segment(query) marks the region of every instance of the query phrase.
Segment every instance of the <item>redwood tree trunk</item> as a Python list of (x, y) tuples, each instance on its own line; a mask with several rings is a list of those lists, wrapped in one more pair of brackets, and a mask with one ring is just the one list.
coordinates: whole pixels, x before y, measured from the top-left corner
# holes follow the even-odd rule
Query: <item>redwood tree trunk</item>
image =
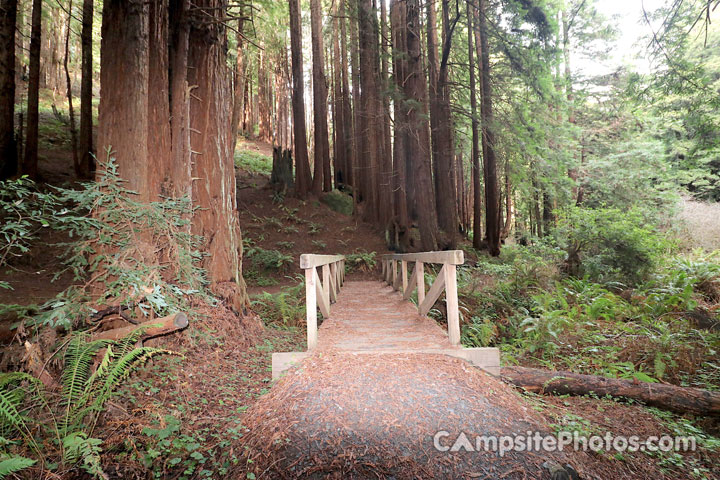
[(204, 260), (203, 265), (207, 272), (211, 291), (222, 298), (237, 311), (243, 311), (249, 303), (241, 270), (242, 245), (236, 199), (236, 187), (231, 137), (230, 83), (226, 63), (226, 32), (222, 19), (226, 15), (227, 0), (195, 0), (194, 7), (197, 11), (191, 28), (188, 63), (193, 67), (189, 69), (188, 83), (195, 86), (190, 102), (192, 166), (193, 188), (193, 205), (200, 207), (193, 215), (192, 229), (194, 233), (203, 237), (202, 251), (208, 255)]
[(456, 209), (457, 200), (454, 185), (454, 157), (453, 130), (450, 103), (450, 94), (448, 78), (448, 64), (452, 41), (452, 34), (459, 18), (449, 19), (449, 0), (442, 0), (442, 6), (443, 40), (434, 102), (431, 106), (431, 119), (435, 117), (433, 141), (433, 158), (436, 176), (435, 183), (439, 226), (446, 235), (446, 247), (455, 248), (458, 229), (458, 219)]
[(477, 114), (477, 100), (475, 70), (475, 59), (473, 43), (474, 33), (474, 24), (476, 1), (467, 2), (468, 32), (469, 83), (470, 89), (472, 136), (472, 149), (471, 153), (472, 169), (473, 201), (473, 247), (479, 250), (482, 246), (482, 195), (481, 174), (479, 160), (479, 133), (478, 129), (479, 125)]
[(416, 205), (422, 250), (429, 251), (437, 249), (437, 238), (438, 232), (435, 202), (431, 175), (430, 154), (430, 135), (427, 120), (427, 112), (424, 107), (427, 96), (427, 87), (424, 72), (420, 39), (420, 8), (419, 0), (406, 0), (406, 16), (407, 34), (406, 39), (408, 64), (404, 90), (406, 101), (408, 128), (408, 141), (406, 147), (406, 158), (407, 172), (414, 172), (412, 187)]
[(149, 155), (148, 164), (150, 196), (150, 200), (159, 200), (161, 196), (169, 196), (172, 192), (172, 181), (168, 174), (172, 163), (171, 142), (169, 93), (168, 36), (168, 0), (148, 0), (149, 8), (149, 33), (148, 118), (148, 149)]
[(32, 13), (32, 25), (29, 58), (29, 72), (26, 137), (26, 142), (24, 158), (22, 162), (20, 170), (22, 174), (26, 174), (32, 178), (37, 178), (38, 170), (37, 164), (38, 160), (39, 97), (40, 77), (40, 60), (42, 20), (42, 0), (33, 0)]
[(322, 33), (322, 9), (320, 0), (311, 0), (311, 38), (313, 63), (312, 67), (313, 81), (313, 99), (314, 137), (315, 141), (314, 150), (314, 167), (313, 192), (318, 195), (323, 191), (330, 191), (332, 187), (332, 181), (330, 171), (329, 145), (327, 115), (327, 82), (324, 70), (324, 51)]
[(95, 169), (93, 137), (92, 106), (93, 71), (92, 58), (92, 36), (94, 0), (84, 0), (81, 37), (81, 46), (82, 66), (80, 120), (80, 127), (78, 139), (79, 170), (78, 175), (82, 178), (91, 178), (91, 172)]
[(299, 6), (299, 0), (289, 0), (290, 31), (291, 45), (293, 93), (292, 99), (294, 141), (294, 152), (296, 167), (296, 177), (295, 186), (297, 195), (301, 198), (306, 197), (311, 183), (307, 144), (305, 117), (304, 96), (303, 62), (302, 51), (302, 33)]
[(487, 0), (479, 0), (479, 6), (478, 27), (480, 39), (481, 60), (480, 64), (481, 76), (481, 103), (482, 137), (485, 189), (486, 221), (486, 232), (489, 254), (497, 257), (500, 253), (499, 199), (496, 167), (495, 144), (493, 118), (492, 93), (491, 88), (488, 43), (488, 36), (486, 16), (487, 12)]
[(344, 120), (345, 144), (345, 167), (344, 182), (349, 185), (354, 186), (354, 180), (353, 169), (356, 161), (355, 152), (356, 151), (355, 144), (353, 110), (351, 103), (351, 94), (349, 84), (349, 73), (347, 43), (346, 14), (346, 4), (347, 0), (341, 0), (340, 20), (340, 44), (342, 93), (342, 107)]
[(4, 47), (0, 52), (0, 180), (4, 180), (15, 174), (18, 162), (14, 126), (15, 80), (16, 65), (15, 48), (15, 32), (17, 12), (17, 0), (0, 0), (0, 42)]
[(177, 198), (185, 197), (192, 198), (190, 138), (190, 114), (189, 87), (187, 79), (188, 69), (189, 31), (190, 31), (188, 13), (191, 0), (170, 0), (169, 5), (170, 34), (169, 43), (169, 77), (171, 120), (171, 148), (172, 162), (170, 174), (172, 178), (172, 194)]
[(359, 139), (362, 144), (362, 157), (364, 161), (362, 167), (362, 197), (365, 204), (363, 213), (366, 220), (375, 222), (379, 219), (378, 212), (378, 152), (377, 121), (378, 87), (375, 63), (378, 59), (375, 54), (378, 40), (375, 27), (376, 11), (372, 0), (358, 0), (358, 26), (360, 89), (360, 130)]
[[(147, 202), (150, 198), (150, 190), (148, 186), (148, 84), (149, 68), (148, 43), (148, 5), (146, 0), (105, 0), (103, 8), (101, 53), (101, 93), (99, 111), (98, 143), (100, 151), (100, 161), (105, 162), (108, 150), (118, 166), (118, 175), (126, 181), (125, 187), (138, 193), (138, 200)], [(101, 167), (97, 174), (103, 172)]]
[[(393, 239), (398, 251), (408, 251), (410, 247), (410, 223), (408, 207), (407, 184), (408, 173), (406, 169), (407, 147), (409, 141), (408, 134), (408, 109), (403, 101), (397, 100), (393, 103), (394, 111), (393, 173), (394, 209), (395, 234)], [(393, 80), (398, 91), (404, 91), (404, 85), (407, 74), (407, 42), (406, 11), (404, 2), (394, 0), (390, 5), (391, 33), (393, 48)]]

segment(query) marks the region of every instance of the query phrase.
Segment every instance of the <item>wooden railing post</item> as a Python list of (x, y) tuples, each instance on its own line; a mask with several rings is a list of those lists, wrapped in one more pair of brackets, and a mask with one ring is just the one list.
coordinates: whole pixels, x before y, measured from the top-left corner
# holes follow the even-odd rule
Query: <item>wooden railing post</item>
[(307, 344), (308, 350), (312, 350), (316, 348), (317, 344), (317, 304), (315, 278), (315, 267), (305, 269), (306, 299), (306, 311), (307, 333)]
[(445, 264), (443, 268), (445, 276), (446, 304), (447, 312), (448, 332), (449, 340), (452, 345), (460, 345), (459, 310), (457, 290), (456, 265)]
[(415, 267), (417, 274), (416, 276), (417, 292), (418, 307), (422, 304), (425, 298), (425, 285), (424, 270), (424, 266), (423, 262), (417, 261), (415, 263)]
[(403, 291), (404, 293), (407, 288), (408, 284), (407, 263), (404, 259), (401, 263), (402, 286), (402, 293)]
[(397, 261), (393, 260), (392, 261), (392, 281), (391, 285), (392, 285), (395, 290), (395, 286), (397, 281), (398, 272), (397, 271)]

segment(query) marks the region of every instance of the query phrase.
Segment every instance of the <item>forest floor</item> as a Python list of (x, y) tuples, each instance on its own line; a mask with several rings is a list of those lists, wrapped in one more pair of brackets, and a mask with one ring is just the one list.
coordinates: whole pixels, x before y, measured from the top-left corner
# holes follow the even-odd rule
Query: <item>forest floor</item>
[[(399, 422), (400, 412), (408, 413), (404, 398), (425, 384), (448, 389), (460, 368), (453, 359), (399, 359), (396, 366), (382, 360), (361, 364), (315, 359), (316, 372), (304, 379), (295, 375), (275, 383), (271, 380), (271, 354), (276, 351), (305, 351), (302, 285), (297, 264), (300, 253), (339, 253), (356, 255), (357, 264), (348, 279), (372, 278), (373, 256), (386, 252), (381, 232), (315, 199), (304, 201), (280, 195), (267, 186), (270, 162), (268, 144), (244, 141), (236, 160), (239, 210), (245, 249), (243, 268), (256, 315), (242, 320), (223, 307), (199, 307), (199, 320), (183, 332), (148, 343), (171, 349), (183, 355), (160, 358), (132, 377), (109, 407), (94, 435), (103, 439), (103, 465), (110, 478), (263, 478), (278, 465), (262, 463), (261, 457), (274, 462), (283, 451), (301, 457), (307, 452), (283, 450), (291, 420), (287, 408), (303, 398), (318, 402), (316, 415), (296, 429), (315, 438), (328, 431), (357, 432), (356, 444), (336, 444), (314, 460), (331, 469), (323, 472), (341, 479), (344, 474), (403, 477), (422, 472), (425, 465), (402, 463), (417, 453), (409, 435), (416, 431)], [(482, 420), (510, 422), (516, 426), (535, 425), (544, 431), (579, 430), (587, 434), (637, 435), (643, 437), (687, 431), (685, 419), (633, 403), (598, 397), (540, 396), (521, 393), (479, 372), (471, 372), (461, 380), (465, 404), (450, 404), (464, 420), (452, 426), (481, 428)], [(580, 452), (567, 457), (583, 478), (635, 478), (642, 479), (719, 478), (717, 452), (703, 446), (695, 452), (647, 453)], [(49, 280), (59, 270), (62, 237), (48, 235), (37, 242), (29, 253), (0, 275), (2, 279), (12, 281), (15, 291), (0, 291), (0, 303), (31, 304), (50, 299), (69, 285), (72, 278), (63, 275), (52, 284)], [(59, 128), (57, 119), (45, 114), (44, 125), (40, 169), (46, 183), (65, 186), (74, 182), (66, 137), (53, 139)], [(473, 478), (550, 478), (542, 457), (534, 458), (531, 464), (499, 462), (492, 468), (471, 470), (494, 459), (476, 454), (461, 475)], [(358, 423), (354, 426), (341, 422), (355, 411), (359, 423), (369, 408), (356, 402), (365, 398), (383, 399), (370, 409), (391, 419), (392, 428), (379, 437)], [(504, 402), (501, 410), (476, 410), (499, 398)], [(424, 408), (420, 402), (408, 411), (417, 421)], [(426, 459), (446, 464), (450, 459), (435, 452)], [(337, 399), (324, 390), (326, 383), (337, 389)], [(399, 451), (382, 449), (389, 442), (395, 444)], [(708, 419), (708, 431), (717, 431), (717, 425)], [(362, 465), (367, 469), (348, 470), (348, 465)], [(434, 421), (415, 427), (442, 426)], [(352, 408), (342, 415), (342, 401)], [(449, 404), (436, 405), (438, 414)]]

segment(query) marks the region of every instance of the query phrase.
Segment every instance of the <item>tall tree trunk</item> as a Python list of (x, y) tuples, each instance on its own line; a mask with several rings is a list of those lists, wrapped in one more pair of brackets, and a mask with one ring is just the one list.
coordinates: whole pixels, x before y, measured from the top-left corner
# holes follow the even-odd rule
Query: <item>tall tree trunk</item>
[(327, 115), (327, 82), (324, 70), (324, 51), (322, 33), (322, 8), (320, 0), (311, 0), (311, 36), (313, 63), (312, 67), (313, 81), (313, 93), (314, 135), (314, 157), (315, 163), (314, 168), (313, 191), (317, 196), (323, 191), (330, 191), (332, 187), (330, 171), (329, 145)]
[(235, 152), (237, 143), (238, 131), (242, 129), (242, 116), (244, 109), (244, 98), (246, 75), (245, 66), (246, 60), (244, 40), (245, 10), (245, 5), (241, 3), (236, 35), (237, 47), (236, 60), (234, 72), (233, 94), (232, 129), (231, 136), (233, 144), (233, 152)]
[(94, 0), (84, 0), (81, 37), (81, 68), (82, 72), (81, 87), (80, 126), (78, 141), (79, 167), (78, 175), (82, 178), (91, 178), (91, 172), (95, 169), (93, 137), (92, 99), (93, 73), (92, 31), (94, 12)]
[(40, 51), (42, 38), (41, 34), (42, 24), (42, 0), (33, 0), (32, 15), (32, 28), (29, 58), (30, 67), (28, 88), (27, 121), (25, 154), (20, 169), (21, 173), (30, 176), (30, 178), (37, 178), (38, 172), (38, 152), (39, 102), (40, 72)]
[(357, 0), (353, 0), (353, 14), (350, 18), (350, 46), (352, 89), (353, 140), (353, 157), (354, 159), (351, 176), (353, 179), (353, 192), (354, 203), (357, 205), (365, 193), (364, 188), (365, 167), (367, 160), (363, 155), (362, 123), (361, 116), (360, 85), (359, 49), (358, 28), (358, 15)]
[(169, 46), (169, 79), (171, 123), (171, 156), (172, 194), (177, 198), (186, 197), (192, 199), (192, 182), (190, 138), (190, 95), (187, 77), (188, 73), (189, 35), (190, 30), (188, 14), (190, 6), (190, 0), (169, 0), (169, 23), (170, 27)]
[(356, 161), (355, 152), (355, 137), (354, 130), (353, 111), (351, 103), (351, 94), (349, 84), (348, 49), (347, 51), (346, 4), (347, 0), (341, 0), (340, 5), (340, 54), (341, 58), (342, 106), (344, 120), (345, 146), (345, 183), (352, 186), (354, 185), (354, 180), (353, 169)]
[(311, 183), (307, 144), (305, 117), (302, 41), (302, 35), (299, 0), (289, 0), (290, 31), (291, 45), (293, 93), (292, 97), (294, 138), (294, 152), (296, 167), (296, 177), (295, 186), (297, 194), (300, 198), (305, 198), (310, 188)]
[(202, 250), (208, 254), (203, 263), (208, 275), (211, 291), (222, 298), (237, 311), (243, 311), (249, 303), (241, 270), (242, 245), (236, 199), (236, 185), (232, 152), (231, 130), (230, 87), (226, 59), (226, 31), (222, 19), (226, 16), (227, 0), (195, 0), (194, 5), (195, 17), (191, 25), (188, 62), (189, 68), (188, 83), (195, 86), (190, 102), (192, 163), (193, 191), (193, 204), (201, 208), (194, 212), (192, 227), (193, 233), (203, 236)]
[[(408, 173), (406, 167), (408, 136), (408, 109), (403, 100), (397, 99), (393, 103), (394, 111), (393, 178), (392, 188), (395, 193), (394, 197), (395, 245), (399, 251), (407, 251), (410, 247), (410, 222), (408, 209), (407, 184)], [(393, 0), (390, 7), (393, 69), (393, 78), (397, 92), (404, 92), (404, 82), (407, 75), (407, 44), (406, 11), (404, 1)]]
[(436, 91), (434, 97), (431, 93), (431, 123), (433, 130), (433, 156), (438, 214), (438, 222), (446, 237), (446, 247), (451, 248), (455, 247), (458, 228), (456, 209), (457, 200), (455, 195), (453, 170), (454, 158), (453, 132), (450, 105), (450, 94), (448, 76), (448, 64), (452, 41), (452, 35), (459, 18), (450, 19), (449, 12), (449, 0), (442, 0), (442, 10), (443, 38), (439, 68), (437, 72)]
[(334, 139), (333, 143), (334, 151), (334, 173), (335, 185), (338, 186), (347, 182), (346, 167), (347, 162), (346, 133), (346, 123), (343, 96), (342, 73), (340, 54), (340, 5), (338, 4), (335, 11), (335, 17), (333, 21), (333, 105)]
[(406, 39), (408, 64), (405, 85), (405, 91), (408, 125), (408, 141), (406, 147), (406, 158), (407, 172), (414, 172), (413, 185), (422, 250), (429, 251), (437, 249), (438, 228), (431, 173), (430, 154), (430, 134), (427, 121), (427, 112), (425, 108), (425, 100), (427, 96), (427, 87), (424, 72), (420, 39), (420, 0), (406, 0), (406, 13), (407, 35)]
[(64, 57), (63, 61), (66, 83), (66, 91), (68, 103), (69, 121), (71, 141), (71, 146), (73, 165), (74, 170), (77, 176), (80, 176), (80, 169), (78, 153), (78, 143), (73, 101), (71, 79), (69, 70), (70, 42), (70, 26), (72, 18), (72, 0), (68, 2), (68, 15), (67, 24), (64, 47)]
[(377, 106), (377, 133), (380, 143), (378, 149), (379, 163), (378, 167), (379, 195), (379, 218), (381, 226), (388, 228), (393, 220), (394, 204), (392, 147), (390, 121), (390, 101), (388, 76), (389, 72), (388, 61), (388, 18), (386, 0), (379, 0), (380, 8), (380, 35), (379, 54), (380, 58), (378, 75), (379, 81), (379, 96)]
[(470, 89), (472, 136), (472, 147), (471, 151), (473, 196), (473, 247), (477, 249), (482, 248), (482, 192), (479, 147), (479, 125), (477, 113), (477, 100), (475, 70), (475, 59), (473, 43), (475, 28), (473, 20), (476, 16), (476, 12), (477, 4), (475, 0), (467, 2), (468, 32), (469, 83)]
[(161, 196), (169, 196), (173, 188), (168, 173), (171, 169), (172, 159), (169, 93), (168, 36), (168, 0), (148, 0), (149, 8), (149, 32), (148, 121), (148, 150), (152, 159), (148, 161), (149, 186), (152, 190), (151, 195), (151, 200), (159, 200)]
[(486, 231), (489, 253), (493, 256), (500, 255), (499, 199), (496, 166), (492, 97), (490, 78), (490, 72), (488, 42), (487, 16), (487, 0), (479, 0), (478, 31), (479, 29), (481, 56), (480, 68), (481, 74), (481, 100), (482, 142), (484, 166), (486, 218)]
[[(150, 200), (150, 189), (148, 185), (148, 90), (149, 65), (148, 44), (149, 27), (148, 22), (148, 6), (146, 0), (105, 0), (103, 7), (101, 53), (101, 92), (99, 110), (98, 144), (100, 151), (100, 161), (104, 162), (108, 153), (115, 159), (120, 177), (126, 181), (125, 187), (138, 193), (138, 200), (146, 202)], [(98, 168), (97, 176), (101, 175), (103, 168)]]
[(17, 13), (17, 0), (0, 0), (0, 42), (4, 47), (0, 52), (0, 180), (5, 180), (16, 173), (18, 163), (14, 121), (16, 59), (15, 50), (15, 32)]
[(362, 155), (365, 160), (363, 167), (363, 182), (364, 218), (372, 223), (378, 221), (378, 154), (377, 121), (378, 87), (375, 67), (376, 63), (377, 31), (375, 27), (376, 13), (372, 0), (358, 0), (359, 63), (360, 77), (360, 117), (361, 121), (360, 134), (363, 146)]

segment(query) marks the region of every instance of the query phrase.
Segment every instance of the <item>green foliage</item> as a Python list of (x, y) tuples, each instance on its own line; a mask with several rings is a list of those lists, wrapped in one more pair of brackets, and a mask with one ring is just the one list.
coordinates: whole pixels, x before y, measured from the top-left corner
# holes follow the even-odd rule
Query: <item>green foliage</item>
[(354, 206), (352, 197), (338, 190), (333, 190), (328, 192), (321, 197), (321, 201), (327, 205), (331, 210), (350, 216), (352, 215)]
[(359, 250), (353, 253), (345, 255), (345, 264), (346, 274), (354, 271), (369, 272), (375, 268), (377, 262), (376, 257), (377, 256), (376, 252), (368, 252), (361, 250)]
[(247, 249), (245, 253), (247, 257), (255, 267), (267, 271), (272, 271), (283, 272), (288, 270), (294, 263), (292, 256), (283, 253), (277, 250), (267, 250), (257, 246), (252, 246)]
[(38, 461), (20, 456), (12, 455), (10, 456), (0, 456), (0, 479), (6, 478), (10, 475), (17, 473), (34, 465)]
[(631, 285), (642, 281), (656, 265), (659, 255), (670, 248), (670, 243), (659, 236), (655, 229), (646, 223), (637, 210), (625, 211), (615, 208), (603, 208), (593, 209), (573, 207), (560, 210), (558, 227), (556, 231), (557, 240), (567, 252), (565, 267), (567, 273), (576, 277), (586, 276), (592, 280), (606, 282), (621, 282)]
[(272, 171), (272, 158), (255, 151), (238, 149), (235, 154), (235, 165), (238, 167), (254, 173), (257, 173), (266, 175), (270, 175)]
[[(120, 341), (91, 341), (88, 335), (83, 333), (71, 335), (64, 356), (64, 366), (61, 380), (62, 390), (58, 406), (64, 410), (61, 415), (56, 414), (56, 405), (47, 402), (39, 380), (27, 374), (17, 372), (0, 374), (0, 427), (3, 437), (20, 434), (24, 441), (24, 445), (40, 456), (54, 453), (41, 450), (36, 441), (38, 431), (51, 435), (61, 449), (59, 455), (64, 465), (71, 468), (77, 465), (95, 478), (105, 478), (100, 462), (101, 440), (91, 437), (99, 415), (107, 402), (132, 373), (154, 356), (174, 353), (167, 350), (134, 346), (143, 333), (140, 328)], [(23, 459), (7, 464), (7, 468), (33, 464)], [(96, 356), (102, 349), (106, 349), (99, 364), (93, 369)], [(3, 468), (3, 459), (0, 463), (0, 473)], [(23, 412), (33, 412), (31, 416)]]
[[(0, 240), (0, 268), (4, 267), (12, 257), (20, 256), (28, 251), (32, 241), (36, 239), (41, 231), (49, 228), (54, 220), (54, 213), (59, 209), (60, 201), (54, 194), (40, 191), (33, 182), (26, 177), (22, 177), (16, 180), (0, 181)], [(0, 281), (0, 288), (11, 288), (9, 283)]]
[(299, 282), (296, 286), (290, 287), (283, 287), (281, 291), (277, 293), (272, 293), (264, 292), (251, 300), (253, 307), (265, 324), (273, 325), (283, 327), (298, 327), (304, 325), (305, 319), (305, 305), (304, 290), (305, 286), (302, 278), (298, 277)]

